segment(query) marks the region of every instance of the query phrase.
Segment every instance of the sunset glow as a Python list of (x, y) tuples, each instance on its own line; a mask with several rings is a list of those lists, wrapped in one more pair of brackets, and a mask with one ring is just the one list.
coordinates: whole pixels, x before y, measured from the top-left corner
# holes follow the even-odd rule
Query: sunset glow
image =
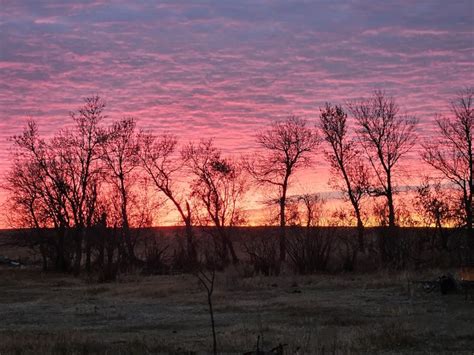
[[(138, 128), (152, 131), (158, 134), (166, 131), (177, 135), (181, 144), (205, 138), (214, 138), (215, 145), (227, 155), (236, 156), (250, 154), (257, 149), (255, 134), (268, 127), (272, 121), (294, 114), (315, 123), (321, 107), (327, 102), (341, 104), (370, 95), (376, 89), (381, 89), (394, 96), (403, 111), (418, 118), (418, 143), (431, 136), (435, 115), (449, 113), (448, 103), (458, 90), (473, 83), (473, 1), (314, 1), (263, 1), (149, 2), (119, 1), (112, 4), (104, 1), (53, 2), (2, 0), (0, 8), (0, 170), (3, 174), (10, 167), (9, 137), (20, 133), (29, 119), (37, 120), (41, 136), (48, 137), (71, 122), (68, 113), (77, 109), (85, 97), (97, 94), (106, 100), (108, 120), (132, 116), (136, 119)], [(329, 169), (320, 147), (313, 157), (313, 166), (297, 173), (289, 194), (320, 192), (330, 200), (337, 196), (328, 183)], [(419, 160), (418, 144), (403, 161), (395, 182), (402, 187), (417, 185), (422, 173), (430, 169)], [(262, 202), (272, 195), (258, 191), (248, 197), (249, 224), (263, 224)], [(176, 224), (172, 212), (159, 217), (156, 224)], [(9, 227), (3, 210), (0, 219), (0, 228)], [(6, 194), (1, 191), (0, 202), (5, 202)]]
[(282, 354), (474, 354), (474, 153), (474, 0), (0, 0), (0, 354)]

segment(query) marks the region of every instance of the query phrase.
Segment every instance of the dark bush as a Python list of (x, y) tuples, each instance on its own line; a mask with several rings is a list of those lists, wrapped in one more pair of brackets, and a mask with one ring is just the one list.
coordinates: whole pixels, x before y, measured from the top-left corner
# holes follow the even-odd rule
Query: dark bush
[(290, 261), (295, 272), (299, 274), (307, 274), (318, 271), (327, 271), (330, 258), (333, 249), (333, 245), (335, 240), (334, 236), (329, 233), (323, 233), (323, 230), (315, 227), (309, 227), (305, 228), (297, 228), (293, 229), (287, 239), (287, 250)]
[(278, 239), (272, 235), (266, 235), (264, 236), (256, 236), (245, 242), (244, 243), (244, 249), (249, 257), (249, 262), (252, 266), (255, 274), (262, 274), (266, 276), (275, 275), (280, 275), (280, 268)]

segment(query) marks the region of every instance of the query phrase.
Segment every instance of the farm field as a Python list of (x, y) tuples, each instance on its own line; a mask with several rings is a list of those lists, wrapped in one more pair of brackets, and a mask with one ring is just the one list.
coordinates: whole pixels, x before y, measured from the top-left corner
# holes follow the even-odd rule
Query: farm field
[[(459, 353), (472, 354), (474, 347), (474, 304), (471, 298), (466, 301), (462, 293), (442, 296), (439, 292), (427, 293), (409, 284), (410, 280), (436, 277), (447, 270), (432, 270), (421, 273), (397, 272), (319, 274), (307, 276), (283, 275), (276, 277), (243, 277), (238, 267), (230, 267), (216, 276), (214, 303), (218, 350), (223, 353), (242, 353), (256, 350), (257, 339), (260, 335), (260, 349), (269, 350), (283, 343), (284, 354), (325, 353)], [(0, 354), (29, 354), (52, 353), (70, 354), (89, 353), (134, 353), (191, 352), (206, 353), (212, 350), (211, 330), (206, 295), (192, 274), (144, 276), (133, 273), (121, 276), (116, 282), (99, 284), (85, 277), (73, 278), (68, 275), (41, 272), (37, 270), (1, 267), (0, 276)]]

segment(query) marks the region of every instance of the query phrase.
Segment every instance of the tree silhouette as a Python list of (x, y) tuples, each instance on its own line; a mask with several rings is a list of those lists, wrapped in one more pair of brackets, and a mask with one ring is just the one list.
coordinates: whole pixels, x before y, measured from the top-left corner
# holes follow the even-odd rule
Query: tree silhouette
[(177, 140), (175, 136), (167, 134), (160, 136), (156, 136), (150, 133), (141, 132), (139, 137), (140, 143), (139, 157), (143, 168), (150, 177), (157, 190), (161, 192), (166, 196), (176, 209), (182, 221), (185, 225), (185, 229), (187, 244), (187, 253), (190, 262), (194, 262), (197, 258), (192, 225), (192, 212), (189, 201), (184, 193), (177, 192), (181, 189), (176, 183), (179, 175), (184, 174), (183, 165), (184, 163), (177, 154)]
[(56, 169), (61, 169), (65, 172), (67, 189), (66, 197), (69, 203), (76, 231), (75, 236), (75, 250), (74, 271), (77, 275), (80, 271), (82, 256), (82, 244), (86, 237), (86, 228), (91, 226), (97, 199), (97, 186), (100, 182), (99, 177), (101, 173), (100, 161), (101, 155), (100, 147), (104, 140), (104, 131), (100, 125), (105, 117), (103, 113), (106, 103), (98, 96), (93, 96), (85, 99), (84, 105), (75, 112), (71, 112), (71, 116), (75, 123), (74, 128), (61, 131), (52, 139), (52, 147), (62, 164), (53, 167)]
[(372, 97), (361, 101), (349, 103), (349, 108), (352, 114), (355, 118), (359, 127), (358, 132), (360, 140), (375, 174), (375, 184), (371, 192), (376, 196), (385, 196), (388, 209), (388, 217), (389, 227), (395, 227), (395, 210), (393, 197), (395, 192), (394, 181), (394, 170), (402, 157), (414, 146), (416, 137), (415, 132), (417, 121), (414, 117), (399, 114), (400, 109), (393, 97), (389, 97), (382, 91), (375, 91)]
[[(103, 111), (106, 105), (97, 95), (85, 99), (84, 105), (76, 112), (72, 112), (71, 116), (75, 124), (72, 128), (61, 130), (48, 142), (39, 137), (37, 126), (34, 122), (30, 122), (22, 135), (14, 136), (13, 140), (18, 150), (17, 163), (23, 158), (24, 168), (16, 167), (18, 173), (23, 169), (36, 169), (38, 174), (36, 184), (36, 193), (41, 199), (44, 210), (48, 218), (46, 225), (54, 225), (57, 229), (60, 236), (58, 242), (58, 268), (63, 269), (68, 268), (69, 260), (65, 257), (64, 242), (69, 228), (73, 227), (73, 237), (75, 246), (74, 259), (74, 271), (77, 275), (80, 271), (83, 251), (83, 243), (86, 238), (86, 228), (91, 226), (97, 203), (98, 188), (101, 181), (100, 156), (100, 147), (104, 140), (104, 131), (100, 124), (104, 118)], [(15, 190), (21, 194), (21, 190)]]
[(342, 191), (349, 200), (353, 208), (357, 223), (359, 247), (362, 251), (364, 248), (364, 227), (361, 215), (361, 201), (369, 190), (369, 171), (361, 158), (361, 154), (356, 145), (356, 141), (348, 137), (347, 115), (341, 106), (333, 105), (327, 103), (320, 113), (319, 127), (322, 132), (323, 137), (330, 149), (325, 151), (326, 158), (330, 164), (332, 174), (336, 180), (335, 187)]
[(287, 192), (291, 177), (294, 172), (299, 169), (310, 165), (310, 154), (315, 148), (320, 143), (315, 131), (309, 128), (305, 120), (295, 116), (291, 116), (283, 121), (274, 122), (270, 128), (256, 135), (259, 146), (264, 149), (264, 153), (256, 154), (254, 159), (247, 162), (247, 170), (259, 184), (267, 184), (278, 188), (279, 196), (280, 248), (280, 261), (285, 260), (286, 252), (286, 241), (285, 233), (286, 219), (285, 212), (287, 201)]
[(423, 160), (437, 170), (447, 179), (451, 182), (461, 195), (460, 199), (461, 203), (460, 210), (464, 210), (464, 222), (467, 228), (472, 234), (473, 222), (473, 208), (472, 204), (473, 190), (473, 147), (474, 95), (474, 88), (465, 88), (451, 103), (451, 117), (438, 117), (436, 120), (437, 136), (432, 138), (423, 144), (424, 148), (422, 155)]
[[(29, 228), (33, 229), (37, 240), (31, 244), (39, 243), (39, 246), (43, 261), (43, 269), (47, 271), (48, 265), (47, 248), (44, 244), (45, 239), (42, 231), (53, 224), (57, 225), (64, 221), (59, 202), (62, 198), (61, 192), (54, 189), (54, 185), (48, 181), (35, 156), (31, 151), (26, 150), (24, 145), (37, 148), (38, 146), (37, 130), (35, 122), (31, 121), (28, 126), (23, 135), (14, 137), (15, 149), (12, 165), (5, 178), (5, 184), (1, 184), (6, 190), (10, 192), (9, 207), (16, 220), (16, 224), (24, 228)], [(54, 245), (56, 255), (55, 266), (57, 270), (64, 271), (68, 269), (68, 264), (65, 259), (63, 247), (64, 241), (64, 234), (61, 233), (58, 237), (58, 241)], [(55, 198), (61, 196), (59, 199)]]
[(425, 177), (423, 182), (417, 189), (417, 194), (415, 198), (415, 204), (420, 212), (420, 214), (428, 225), (433, 224), (435, 225), (435, 233), (438, 232), (441, 238), (441, 248), (448, 249), (447, 236), (443, 229), (445, 223), (453, 217), (451, 209), (440, 183), (430, 184), (429, 179)]
[(193, 178), (192, 185), (192, 193), (198, 204), (205, 211), (208, 219), (216, 227), (221, 243), (221, 247), (217, 249), (221, 257), (222, 261), (226, 262), (228, 252), (230, 252), (234, 264), (238, 262), (238, 258), (231, 240), (228, 234), (228, 228), (242, 223), (242, 213), (239, 205), (247, 188), (246, 180), (244, 176), (242, 167), (234, 161), (222, 157), (220, 151), (214, 147), (212, 140), (203, 140), (197, 144), (190, 143), (183, 150), (183, 157), (191, 171)]
[(26, 228), (41, 228), (47, 225), (48, 206), (42, 198), (42, 194), (38, 182), (41, 172), (37, 164), (33, 161), (29, 159), (21, 159), (17, 154), (14, 158), (11, 168), (6, 177), (6, 183), (3, 187), (12, 192), (11, 199), (13, 203), (12, 208), (16, 209), (17, 215), (21, 220), (21, 225)]
[(211, 322), (211, 326), (213, 341), (213, 354), (217, 355), (217, 343), (216, 328), (214, 316), (213, 299), (213, 295), (215, 283), (216, 270), (214, 265), (211, 270), (207, 271), (202, 269), (198, 269), (195, 273), (195, 275), (203, 289), (206, 291), (207, 296), (207, 300), (210, 318)]
[(114, 123), (107, 131), (102, 146), (102, 159), (104, 163), (111, 183), (118, 193), (120, 200), (120, 209), (122, 232), (126, 247), (129, 261), (135, 260), (135, 255), (130, 233), (129, 210), (129, 203), (131, 179), (131, 174), (137, 167), (139, 163), (138, 156), (139, 149), (136, 128), (136, 124), (134, 118), (127, 118)]
[[(78, 272), (84, 267), (89, 272), (96, 266), (104, 266), (105, 258), (112, 278), (122, 260), (138, 261), (133, 238), (140, 227), (152, 225), (151, 199), (162, 194), (173, 205), (185, 227), (185, 244), (177, 260), (185, 263), (186, 272), (195, 270), (198, 260), (194, 225), (211, 226), (200, 230), (211, 232), (215, 255), (223, 266), (230, 262), (239, 262), (238, 250), (234, 249), (233, 227), (246, 222), (242, 204), (248, 190), (248, 171), (259, 186), (269, 186), (279, 194), (271, 208), (278, 209), (279, 235), (274, 244), (280, 250), (268, 257), (277, 273), (286, 256), (295, 259), (295, 245), (288, 234), (287, 225), (301, 226), (306, 222), (306, 242), (310, 243), (321, 214), (321, 201), (316, 194), (288, 195), (295, 172), (309, 166), (320, 141), (318, 131), (308, 125), (306, 120), (293, 116), (273, 124), (257, 135), (257, 142), (261, 149), (245, 161), (226, 158), (211, 140), (190, 143), (179, 149), (176, 137), (168, 134), (158, 136), (148, 132), (137, 132), (135, 119), (127, 118), (105, 125), (105, 104), (97, 95), (85, 99), (83, 106), (71, 114), (73, 124), (56, 132), (50, 139), (41, 138), (36, 122), (30, 121), (23, 133), (13, 137), (13, 160), (4, 185), (10, 192), (9, 201), (13, 213), (22, 226), (33, 228), (31, 245), (42, 254), (44, 270), (54, 265), (56, 270)], [(429, 225), (434, 224), (441, 237), (441, 249), (451, 253), (456, 245), (447, 239), (448, 231), (444, 226), (454, 223), (465, 226), (472, 236), (472, 195), (473, 159), (472, 152), (473, 88), (466, 88), (451, 103), (451, 116), (436, 118), (437, 135), (423, 144), (422, 158), (442, 176), (431, 176), (417, 191), (410, 206), (400, 198), (395, 210), (394, 199), (397, 189), (394, 182), (401, 160), (415, 144), (416, 119), (400, 114), (400, 109), (393, 98), (378, 90), (369, 98), (348, 105), (356, 121), (356, 135), (352, 138), (348, 125), (348, 116), (341, 106), (328, 104), (321, 109), (317, 126), (325, 143), (325, 154), (331, 168), (333, 186), (343, 192), (353, 207), (343, 217), (356, 216), (359, 248), (351, 237), (351, 256), (364, 249), (364, 196), (383, 196), (375, 201), (372, 217), (379, 217), (381, 225), (415, 225), (414, 206)], [(377, 234), (382, 260), (397, 265), (408, 256), (408, 239), (393, 237), (399, 235), (399, 228), (388, 228)], [(138, 194), (135, 183), (144, 181)]]

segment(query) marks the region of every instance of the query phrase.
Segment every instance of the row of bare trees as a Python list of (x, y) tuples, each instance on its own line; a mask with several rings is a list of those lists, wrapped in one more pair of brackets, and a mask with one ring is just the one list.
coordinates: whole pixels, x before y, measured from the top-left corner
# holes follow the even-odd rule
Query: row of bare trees
[[(349, 103), (347, 111), (341, 106), (328, 103), (321, 110), (318, 124), (319, 134), (307, 125), (306, 121), (296, 117), (290, 117), (285, 121), (276, 123), (268, 130), (256, 136), (264, 152), (255, 159), (249, 170), (258, 183), (276, 186), (279, 191), (280, 221), (281, 230), (280, 241), (280, 259), (284, 259), (286, 254), (285, 239), (287, 192), (291, 177), (298, 168), (310, 165), (315, 150), (324, 140), (325, 144), (324, 152), (331, 169), (333, 186), (343, 193), (352, 206), (357, 225), (360, 250), (364, 250), (364, 224), (362, 215), (363, 203), (370, 197), (383, 197), (385, 201), (383, 205), (387, 210), (387, 225), (391, 228), (396, 226), (396, 209), (394, 197), (399, 190), (394, 182), (402, 158), (408, 154), (414, 146), (417, 138), (415, 129), (418, 122), (416, 118), (401, 113), (400, 108), (394, 99), (381, 91), (376, 91), (371, 98)], [(443, 178), (451, 182), (451, 185), (444, 183), (452, 193), (451, 203), (455, 211), (465, 211), (456, 219), (472, 233), (472, 147), (473, 89), (467, 88), (461, 92), (457, 98), (451, 102), (451, 117), (440, 117), (436, 119), (438, 131), (435, 138), (431, 138), (422, 144), (423, 148), (422, 159), (442, 174), (437, 183), (438, 189)], [(447, 220), (447, 214), (442, 212), (447, 209), (447, 202), (433, 210), (432, 204), (440, 204), (430, 194), (430, 183), (418, 189), (419, 200), (426, 213), (435, 215), (437, 224), (441, 226), (441, 218)], [(348, 120), (348, 111), (355, 120), (355, 127), (351, 129)]]
[[(211, 140), (203, 140), (198, 143), (190, 143), (178, 151), (177, 139), (170, 135), (155, 136), (151, 133), (137, 130), (134, 118), (125, 118), (106, 127), (104, 113), (105, 103), (98, 97), (86, 98), (85, 105), (71, 115), (75, 126), (57, 132), (53, 138), (46, 140), (40, 137), (36, 123), (32, 121), (21, 135), (11, 137), (15, 146), (12, 167), (7, 178), (6, 188), (10, 191), (14, 209), (21, 218), (22, 226), (33, 228), (40, 233), (52, 228), (56, 234), (54, 249), (55, 267), (60, 270), (71, 270), (79, 274), (85, 256), (85, 268), (90, 271), (93, 251), (95, 227), (99, 225), (112, 226), (120, 231), (117, 246), (121, 260), (131, 263), (137, 262), (131, 226), (146, 226), (155, 211), (148, 211), (148, 219), (143, 214), (132, 222), (134, 212), (140, 211), (142, 201), (135, 201), (141, 194), (140, 178), (144, 178), (173, 205), (185, 226), (187, 259), (191, 262), (196, 261), (196, 248), (193, 233), (193, 223), (216, 226), (215, 251), (225, 263), (231, 256), (233, 262), (239, 261), (226, 228), (243, 222), (240, 204), (248, 186), (241, 163), (223, 157)], [(186, 185), (181, 181), (183, 176), (187, 178)]]
[[(328, 103), (321, 109), (316, 125), (312, 126), (304, 119), (293, 116), (276, 122), (256, 136), (261, 149), (250, 157), (238, 159), (224, 156), (211, 140), (192, 142), (180, 147), (176, 136), (137, 130), (135, 119), (129, 117), (106, 126), (105, 103), (97, 96), (87, 98), (79, 111), (71, 113), (73, 126), (60, 130), (50, 139), (41, 138), (36, 122), (29, 122), (23, 134), (12, 137), (14, 147), (13, 162), (4, 186), (10, 191), (13, 210), (24, 226), (34, 228), (38, 234), (53, 230), (56, 235), (54, 243), (42, 248), (50, 250), (55, 268), (79, 273), (83, 265), (89, 271), (94, 264), (103, 263), (106, 240), (97, 240), (98, 231), (114, 228), (116, 236), (116, 257), (126, 263), (138, 263), (132, 227), (150, 226), (159, 204), (148, 195), (158, 196), (172, 207), (184, 228), (185, 247), (181, 251), (190, 264), (197, 262), (198, 256), (194, 225), (213, 226), (214, 256), (223, 263), (240, 261), (230, 234), (231, 227), (246, 223), (244, 209), (245, 197), (253, 181), (255, 186), (266, 186), (277, 193), (279, 229), (279, 261), (283, 262), (288, 253), (286, 232), (290, 212), (288, 208), (295, 200), (304, 204), (308, 215), (306, 225), (311, 228), (311, 214), (315, 213), (314, 195), (289, 196), (288, 192), (296, 172), (312, 165), (321, 147), (331, 169), (331, 184), (343, 194), (352, 207), (358, 233), (358, 248), (364, 250), (364, 221), (373, 199), (381, 200), (387, 227), (394, 228), (397, 224), (396, 195), (401, 189), (397, 182), (402, 171), (400, 162), (411, 152), (416, 143), (417, 119), (402, 113), (396, 101), (380, 90), (367, 99), (351, 102), (345, 107)], [(431, 223), (440, 228), (453, 221), (472, 232), (472, 175), (473, 163), (472, 150), (473, 88), (466, 88), (451, 103), (451, 116), (436, 118), (435, 136), (422, 143), (422, 159), (438, 173), (426, 178), (417, 191), (417, 204)]]

